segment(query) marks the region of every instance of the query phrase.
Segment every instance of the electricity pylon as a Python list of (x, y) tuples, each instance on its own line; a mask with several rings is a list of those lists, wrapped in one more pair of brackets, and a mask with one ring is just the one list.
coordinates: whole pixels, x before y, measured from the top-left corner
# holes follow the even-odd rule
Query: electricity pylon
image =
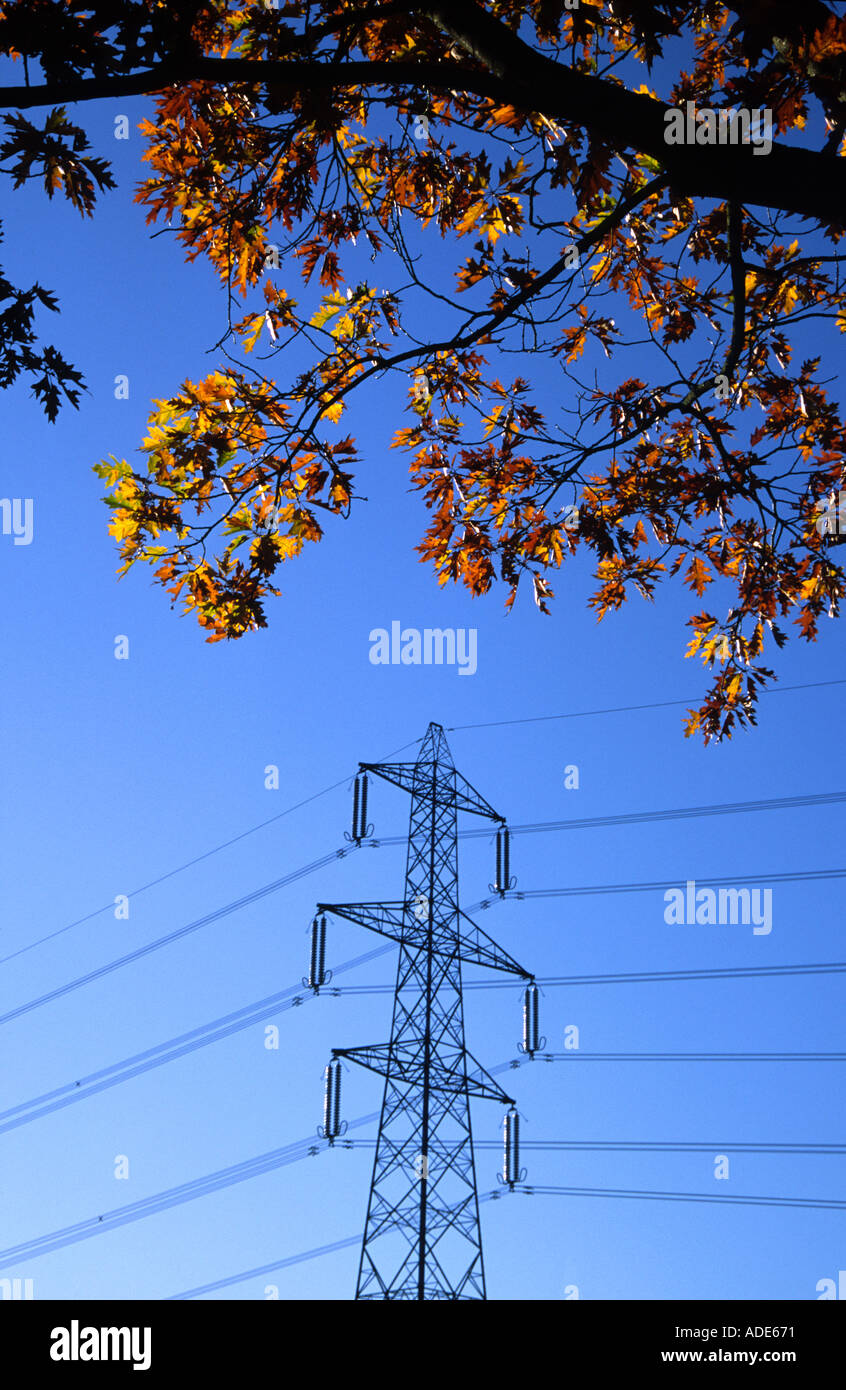
[[(474, 1097), (514, 1103), (465, 1048), (461, 962), (507, 971), (527, 979), (533, 978), (461, 911), (458, 903), (457, 812), (469, 811), (503, 825), (503, 819), (455, 769), (442, 726), (431, 723), (415, 763), (360, 764), (360, 773), (372, 773), (411, 793), (410, 825), (404, 900), (398, 902), (319, 905), (319, 911), (333, 913), (397, 941), (400, 947), (390, 1042), (333, 1050), (333, 1056), (346, 1058), (386, 1077), (356, 1293), (357, 1299), (389, 1300), (484, 1299), (486, 1294), (469, 1102)], [(366, 798), (363, 821), (352, 829), (354, 839), (366, 832)]]

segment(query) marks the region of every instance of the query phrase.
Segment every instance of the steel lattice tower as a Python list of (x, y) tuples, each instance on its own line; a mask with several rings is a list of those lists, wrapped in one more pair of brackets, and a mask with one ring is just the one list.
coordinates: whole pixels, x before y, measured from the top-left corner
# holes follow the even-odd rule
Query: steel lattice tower
[(410, 826), (404, 900), (395, 903), (319, 904), (319, 910), (336, 914), (400, 942), (390, 1042), (333, 1051), (333, 1055), (355, 1062), (386, 1077), (356, 1295), (357, 1299), (484, 1299), (486, 1295), (470, 1111), (471, 1098), (493, 1099), (510, 1106), (513, 1102), (467, 1051), (464, 1038), (462, 961), (532, 978), (461, 911), (458, 903), (457, 812), (466, 810), (503, 825), (503, 819), (456, 770), (441, 725), (430, 724), (415, 763), (360, 764), (360, 772), (374, 774), (411, 793)]

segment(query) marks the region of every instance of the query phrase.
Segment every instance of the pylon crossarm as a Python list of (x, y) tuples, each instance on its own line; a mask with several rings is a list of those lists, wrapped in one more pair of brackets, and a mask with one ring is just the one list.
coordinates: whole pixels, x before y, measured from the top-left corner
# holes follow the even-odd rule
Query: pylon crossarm
[[(412, 1087), (421, 1084), (423, 1078), (416, 1073), (421, 1070), (415, 1048), (410, 1044), (394, 1044), (386, 1043), (346, 1049), (333, 1048), (333, 1056), (340, 1057), (391, 1079), (394, 1084)], [(467, 1059), (473, 1062), (475, 1069), (473, 1074), (435, 1064), (429, 1067), (429, 1089), (449, 1094), (466, 1094), (472, 1098), (488, 1099), (512, 1106), (514, 1102), (475, 1059), (467, 1052)]]
[(469, 930), (459, 932), (460, 951), (462, 962), (481, 965), (519, 976), (528, 981), (534, 977), (521, 966), (463, 911), (459, 911), (460, 920), (467, 925)]
[[(416, 902), (360, 903), (317, 903), (317, 913), (329, 913), (364, 927), (406, 946), (426, 946), (428, 917), (420, 917), (420, 900)], [(459, 916), (470, 930), (457, 933), (445, 930), (433, 934), (431, 943), (434, 954), (454, 958), (457, 944), (460, 957), (463, 962), (496, 969), (528, 980), (534, 978), (465, 913), (459, 911)]]
[(333, 1057), (342, 1057), (361, 1066), (385, 1076), (392, 1074), (396, 1067), (391, 1066), (395, 1050), (390, 1043), (385, 1043), (346, 1049), (332, 1048)]
[[(489, 1098), (494, 1098), (509, 1106), (515, 1105), (515, 1100), (510, 1096), (506, 1094), (494, 1079), (469, 1051), (465, 1049), (465, 1056), (467, 1064), (472, 1064), (475, 1069), (472, 1073), (468, 1069), (468, 1080), (471, 1084), (482, 1085), (486, 1083)], [(471, 1095), (479, 1093), (471, 1091)]]
[[(481, 795), (463, 775), (453, 768), (440, 766), (440, 770), (434, 797), (435, 804), (443, 808), (467, 811), (504, 824), (504, 819)], [(421, 778), (421, 765), (408, 763), (378, 764), (360, 763), (359, 767), (362, 772), (371, 773), (411, 793), (419, 790)]]
[[(455, 775), (454, 768), (439, 766), (436, 778), (432, 778), (428, 767), (424, 766), (425, 782), (430, 806), (441, 810), (474, 809), (471, 805), (463, 806), (455, 787)], [(360, 769), (383, 779), (414, 796), (419, 794), (423, 780), (420, 764), (371, 764), (361, 763)]]
[(377, 764), (359, 763), (360, 771), (371, 773), (401, 788), (410, 792), (414, 790), (416, 765), (412, 763)]
[(504, 823), (505, 818), (496, 811), (462, 774), (455, 770), (455, 793), (457, 809), (467, 811), (484, 817), (499, 823)]
[(460, 1085), (454, 1086), (449, 1089), (463, 1090), (466, 1086), (466, 1094), (475, 1099), (491, 1100), (501, 1104), (512, 1105), (513, 1101), (496, 1083), (483, 1072), (484, 1080), (477, 1076), (468, 1074), (462, 1080)]
[(405, 904), (401, 902), (389, 902), (387, 903), (375, 903), (319, 904), (317, 910), (343, 918), (401, 943), (419, 944), (419, 935), (405, 920)]

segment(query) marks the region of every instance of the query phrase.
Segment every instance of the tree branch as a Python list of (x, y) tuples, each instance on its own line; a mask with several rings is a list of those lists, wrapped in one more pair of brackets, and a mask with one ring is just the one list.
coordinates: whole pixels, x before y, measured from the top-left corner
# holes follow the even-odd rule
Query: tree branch
[(732, 199), (727, 205), (727, 237), (732, 289), (733, 320), (729, 352), (723, 370), (724, 374), (731, 380), (740, 357), (745, 337), (745, 270), (742, 248), (742, 206)]
[[(487, 70), (444, 62), (349, 61), (338, 64), (325, 61), (257, 61), (249, 59), (188, 57), (177, 63), (169, 60), (136, 73), (28, 87), (0, 87), (0, 109), (17, 109), (160, 92), (169, 86), (195, 80), (219, 84), (241, 83), (301, 91), (327, 91), (376, 86), (461, 90), (590, 130), (616, 149), (629, 149), (655, 157), (670, 176), (673, 188), (683, 195), (742, 201), (842, 226), (846, 215), (846, 160), (836, 162), (823, 152), (774, 143), (768, 155), (759, 155), (751, 145), (677, 146), (665, 143), (665, 113), (673, 108), (645, 94), (630, 92), (610, 81), (574, 71), (528, 47), (518, 36), (476, 7), (418, 7), (440, 23), (486, 65)], [(503, 34), (492, 37), (491, 25)]]

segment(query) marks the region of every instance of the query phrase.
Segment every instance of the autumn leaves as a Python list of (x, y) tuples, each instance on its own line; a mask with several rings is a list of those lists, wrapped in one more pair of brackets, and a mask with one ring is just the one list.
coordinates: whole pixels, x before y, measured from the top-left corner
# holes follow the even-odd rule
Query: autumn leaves
[[(316, 512), (345, 513), (350, 504), (351, 478), (345, 467), (355, 452), (351, 440), (323, 446), (320, 453), (306, 447), (293, 421), (290, 407), (280, 401), (271, 382), (250, 382), (243, 373), (214, 373), (199, 383), (186, 382), (177, 397), (157, 402), (142, 449), (147, 459), (147, 473), (136, 472), (125, 462), (113, 458), (99, 465), (97, 471), (111, 489), (112, 533), (120, 544), (124, 573), (140, 558), (148, 562), (171, 597), (195, 615), (211, 641), (235, 637), (266, 624), (264, 598), (278, 592), (271, 581), (278, 567), (324, 534)], [(206, 540), (218, 528), (224, 543), (212, 560), (206, 557)]]
[[(260, 6), (219, 13), (206, 52), (251, 59), (257, 78), (227, 84), (193, 80), (166, 89), (144, 129), (150, 173), (137, 194), (151, 221), (170, 225), (189, 260), (204, 257), (223, 284), (228, 309), (218, 370), (156, 405), (138, 469), (115, 459), (103, 465), (124, 563), (150, 562), (158, 579), (218, 641), (263, 626), (280, 565), (322, 536), (327, 517), (348, 515), (359, 464), (351, 406), (393, 371), (402, 377), (407, 413), (384, 427), (384, 442), (408, 453), (411, 482), (429, 513), (418, 551), (440, 583), (461, 582), (476, 596), (504, 582), (508, 604), (524, 586), (548, 613), (556, 572), (577, 552), (590, 558), (597, 582), (590, 603), (599, 618), (674, 578), (714, 607), (691, 615), (688, 653), (702, 660), (714, 683), (687, 728), (716, 739), (753, 720), (757, 693), (770, 678), (764, 648), (786, 641), (785, 617), (812, 639), (823, 615), (837, 615), (846, 585), (831, 534), (816, 527), (819, 504), (844, 486), (846, 430), (822, 354), (836, 355), (846, 323), (839, 231), (742, 201), (745, 190), (719, 171), (740, 166), (726, 146), (746, 139), (762, 155), (781, 136), (821, 143), (834, 162), (844, 135), (833, 92), (816, 78), (826, 54), (835, 67), (846, 44), (846, 21), (834, 19), (816, 36), (797, 32), (774, 53), (717, 4), (675, 12), (645, 4), (616, 13), (586, 1), (578, 8), (532, 3), (484, 8), (484, 31), (498, 53), (534, 50), (527, 74), (558, 65), (597, 97), (624, 88), (663, 111), (641, 78), (659, 55), (668, 139), (707, 144), (712, 195), (695, 198), (679, 175), (679, 154), (634, 148), (631, 132), (604, 123), (526, 108), (527, 83), (490, 71), (456, 9), (448, 34), (430, 15), (291, 3), (269, 21)], [(262, 76), (284, 63), (284, 85)]]

